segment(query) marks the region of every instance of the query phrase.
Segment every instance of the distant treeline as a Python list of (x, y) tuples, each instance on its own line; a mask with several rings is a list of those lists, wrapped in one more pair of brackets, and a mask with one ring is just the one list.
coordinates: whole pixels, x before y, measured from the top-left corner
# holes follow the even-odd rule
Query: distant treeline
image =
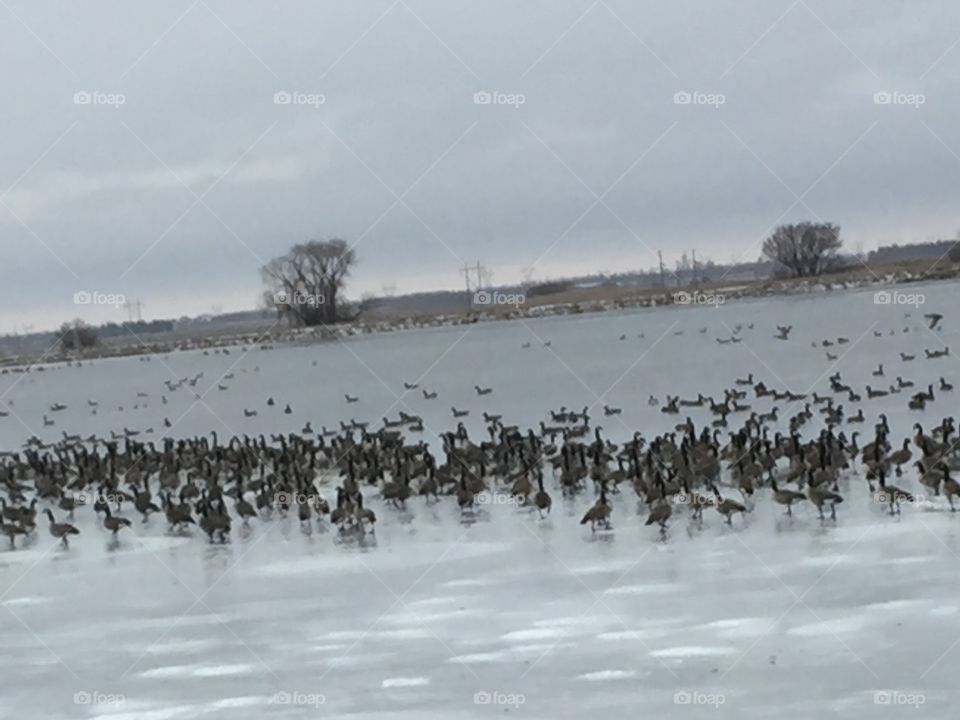
[(144, 321), (131, 321), (119, 323), (107, 323), (96, 328), (98, 336), (102, 339), (133, 334), (137, 335), (153, 333), (170, 332), (174, 329), (174, 320), (162, 320)]

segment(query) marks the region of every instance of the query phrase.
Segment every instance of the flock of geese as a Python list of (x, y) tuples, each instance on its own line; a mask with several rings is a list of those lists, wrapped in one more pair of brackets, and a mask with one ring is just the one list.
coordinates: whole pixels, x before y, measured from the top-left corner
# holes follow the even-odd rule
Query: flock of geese
[[(340, 423), (340, 430), (314, 430), (308, 422), (300, 433), (232, 437), (223, 443), (215, 433), (181, 440), (141, 441), (130, 431), (108, 438), (69, 436), (48, 445), (32, 437), (20, 451), (0, 453), (0, 530), (14, 550), (20, 537), (30, 542), (42, 525), (65, 548), (81, 531), (73, 522), (77, 513), (91, 514), (113, 542), (139, 525), (164, 524), (169, 533), (194, 534), (195, 527), (212, 542), (229, 542), (235, 526), (294, 516), (305, 533), (316, 527), (358, 537), (374, 532), (378, 512), (408, 513), (409, 502), (452, 503), (463, 518), (475, 517), (488, 504), (506, 504), (542, 519), (549, 514), (558, 494), (569, 511), (587, 505), (580, 522), (592, 532), (611, 530), (615, 506), (634, 506), (646, 526), (654, 526), (662, 536), (683, 515), (699, 526), (711, 512), (730, 525), (765, 501), (780, 505), (787, 516), (807, 505), (821, 522), (834, 522), (844, 501), (861, 494), (893, 516), (922, 497), (954, 512), (960, 499), (960, 450), (954, 418), (946, 414), (927, 432), (920, 414), (910, 436), (895, 441), (885, 414), (879, 413), (870, 431), (862, 405), (851, 415), (844, 407), (914, 389), (915, 382), (897, 374), (889, 387), (875, 387), (888, 373), (881, 362), (864, 389), (854, 388), (837, 372), (830, 376), (827, 393), (800, 393), (770, 387), (750, 375), (734, 379), (720, 396), (648, 398), (664, 415), (689, 414), (663, 434), (649, 436), (635, 431), (627, 442), (610, 442), (588, 408), (552, 410), (536, 429), (506, 424), (501, 416), (484, 412), (485, 437), (471, 437), (461, 419), (470, 412), (452, 407), (456, 428), (439, 434), (438, 452), (408, 436), (425, 430), (422, 417), (403, 413), (374, 430), (362, 422)], [(942, 377), (908, 396), (908, 408), (921, 414), (953, 387)], [(196, 385), (201, 375), (168, 384), (169, 390)], [(603, 405), (603, 416), (620, 422), (621, 408)], [(405, 382), (406, 391), (420, 390), (427, 401), (438, 394)], [(792, 328), (780, 326), (775, 337), (786, 340)], [(494, 389), (476, 385), (476, 396), (491, 395)], [(847, 343), (845, 337), (821, 342), (822, 347)], [(926, 351), (931, 361), (949, 351)], [(912, 362), (916, 356), (901, 354), (900, 363)], [(346, 394), (347, 405), (358, 397)]]

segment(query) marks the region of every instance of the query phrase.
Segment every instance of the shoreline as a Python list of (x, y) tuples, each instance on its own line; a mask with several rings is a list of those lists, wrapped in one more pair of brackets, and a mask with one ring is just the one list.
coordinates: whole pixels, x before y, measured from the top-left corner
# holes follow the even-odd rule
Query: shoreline
[(536, 297), (510, 309), (503, 306), (476, 308), (464, 312), (414, 316), (375, 320), (355, 320), (331, 326), (304, 328), (269, 328), (265, 330), (226, 333), (151, 342), (133, 334), (120, 345), (103, 344), (84, 352), (63, 354), (52, 348), (38, 355), (0, 357), (0, 374), (29, 372), (35, 366), (70, 364), (87, 361), (210, 349), (249, 348), (272, 349), (277, 345), (306, 345), (361, 336), (430, 328), (451, 327), (481, 323), (600, 313), (639, 309), (654, 309), (674, 306), (687, 307), (708, 304), (723, 305), (745, 299), (817, 294), (906, 285), (922, 282), (944, 282), (960, 279), (960, 267), (955, 268), (951, 263), (938, 269), (939, 261), (931, 268), (912, 270), (902, 264), (889, 268), (876, 268), (882, 275), (865, 266), (852, 271), (799, 279), (739, 281), (708, 283), (696, 287), (660, 288), (622, 288), (617, 286), (583, 289), (562, 294), (551, 302), (551, 296)]

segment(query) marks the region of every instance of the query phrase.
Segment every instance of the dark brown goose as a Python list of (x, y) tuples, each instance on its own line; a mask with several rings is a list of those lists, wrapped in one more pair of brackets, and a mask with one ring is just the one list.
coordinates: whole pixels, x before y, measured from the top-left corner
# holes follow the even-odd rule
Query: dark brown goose
[(68, 536), (73, 535), (78, 535), (79, 531), (76, 527), (68, 523), (57, 523), (51, 510), (46, 509), (42, 512), (46, 514), (50, 522), (49, 527), (50, 534), (54, 537), (59, 539), (64, 548), (69, 547)]

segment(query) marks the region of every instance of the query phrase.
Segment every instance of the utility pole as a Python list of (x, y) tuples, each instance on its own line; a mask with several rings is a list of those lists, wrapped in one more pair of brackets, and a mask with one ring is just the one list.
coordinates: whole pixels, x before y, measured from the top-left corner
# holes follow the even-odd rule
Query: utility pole
[(697, 268), (696, 253), (695, 248), (692, 251), (692, 266), (693, 276), (692, 280), (695, 287), (699, 287), (699, 279), (697, 273)]
[(123, 304), (127, 311), (129, 321), (133, 323), (135, 315), (138, 323), (142, 320), (142, 310), (143, 304), (141, 300), (137, 299), (132, 302), (127, 301)]
[(475, 283), (472, 289), (479, 290), (483, 288), (485, 282), (489, 284), (492, 273), (477, 260), (474, 266), (465, 265), (459, 272), (465, 276), (466, 290), (469, 295), (472, 291), (471, 284), (471, 274), (475, 274)]
[(460, 272), (465, 278), (466, 291), (468, 295), (471, 293), (470, 279), (470, 275), (471, 269), (468, 265), (464, 264), (463, 268), (461, 268)]
[(660, 277), (660, 284), (662, 288), (665, 288), (664, 265), (662, 256), (662, 252), (658, 250), (659, 271)]

